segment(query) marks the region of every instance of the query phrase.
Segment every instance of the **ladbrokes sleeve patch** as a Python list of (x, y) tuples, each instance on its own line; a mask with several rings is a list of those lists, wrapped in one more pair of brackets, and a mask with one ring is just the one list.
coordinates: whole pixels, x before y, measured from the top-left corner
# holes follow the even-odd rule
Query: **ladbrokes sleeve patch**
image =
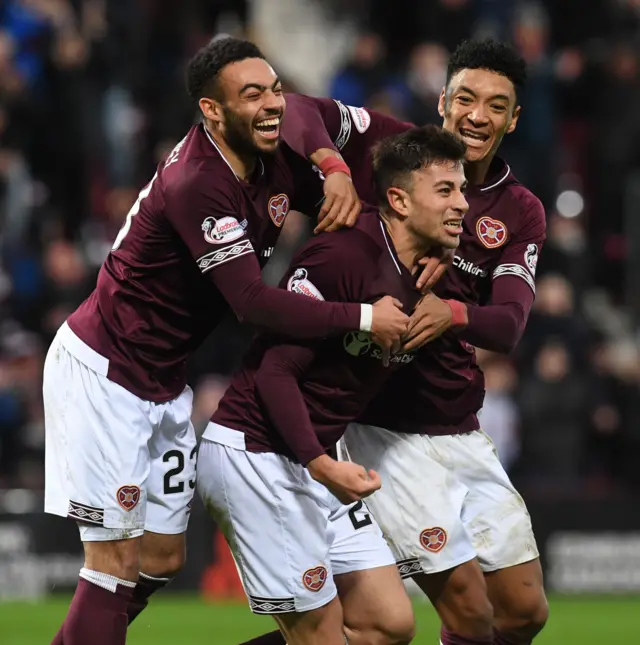
[(320, 300), (325, 300), (318, 288), (309, 280), (307, 270), (299, 267), (289, 279), (287, 285), (287, 290), (291, 291), (295, 293)]
[(347, 106), (352, 118), (354, 124), (359, 133), (363, 134), (368, 129), (371, 124), (371, 117), (369, 113), (366, 109), (361, 107)]
[(244, 232), (244, 227), (234, 218), (229, 216), (225, 216), (220, 218), (208, 217), (204, 220), (201, 226), (204, 233), (204, 239), (211, 244), (225, 244), (233, 241), (243, 236)]

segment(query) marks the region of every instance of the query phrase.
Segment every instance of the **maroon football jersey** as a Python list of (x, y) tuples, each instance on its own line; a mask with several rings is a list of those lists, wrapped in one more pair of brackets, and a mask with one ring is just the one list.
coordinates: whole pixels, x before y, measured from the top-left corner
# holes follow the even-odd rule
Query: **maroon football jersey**
[[(261, 284), (260, 267), (271, 255), (290, 207), (308, 210), (304, 204), (296, 204), (295, 175), (283, 151), (259, 160), (251, 181), (240, 181), (203, 125), (194, 126), (160, 166), (150, 183), (140, 192), (98, 276), (96, 289), (68, 320), (69, 326), (86, 344), (109, 360), (108, 377), (143, 399), (160, 402), (176, 398), (186, 385), (186, 356), (202, 342), (231, 307), (238, 316), (257, 311), (266, 293), (287, 296), (275, 316), (272, 299), (264, 309), (264, 324), (279, 331), (308, 337), (359, 328), (360, 306), (336, 304), (308, 310), (309, 299), (297, 298)], [(327, 307), (335, 309), (326, 320)]]
[[(393, 357), (389, 367), (384, 367), (381, 350), (366, 333), (351, 332), (342, 337), (293, 345), (270, 335), (263, 336), (254, 343), (240, 372), (235, 376), (212, 419), (213, 423), (244, 432), (247, 450), (262, 452), (276, 452), (305, 463), (334, 446), (349, 422), (355, 420), (392, 372), (413, 359), (411, 354), (400, 354)], [(311, 297), (343, 301), (371, 302), (384, 294), (392, 295), (403, 303), (405, 311), (411, 311), (420, 296), (410, 272), (399, 261), (385, 227), (376, 211), (363, 212), (355, 228), (314, 237), (295, 257), (282, 283), (288, 289)], [(278, 379), (284, 372), (288, 378)]]
[(504, 162), (496, 158), (489, 179), (485, 184), (468, 187), (466, 196), (470, 207), (463, 224), (464, 231), (451, 268), (433, 290), (440, 298), (457, 300), (468, 304), (470, 330), (449, 331), (420, 350), (413, 364), (391, 381), (363, 417), (364, 422), (400, 431), (427, 434), (450, 434), (470, 431), (479, 428), (477, 414), (484, 400), (484, 377), (476, 363), (474, 347), (464, 339), (470, 334), (474, 305), (486, 307), (497, 302), (497, 293), (501, 303), (517, 303), (528, 313), (535, 293), (535, 273), (538, 256), (545, 238), (545, 217), (543, 207), (537, 198), (517, 181)]
[[(467, 328), (458, 332), (450, 330), (423, 348), (409, 367), (394, 376), (372, 403), (360, 421), (400, 431), (433, 434), (447, 434), (470, 431), (479, 428), (476, 414), (482, 405), (484, 396), (484, 378), (476, 363), (473, 342), (482, 347), (482, 340), (476, 332), (474, 318), (490, 310), (486, 305), (507, 304), (521, 310), (524, 322), (533, 301), (536, 265), (545, 237), (545, 214), (540, 201), (517, 180), (503, 161), (495, 158), (484, 184), (469, 187), (466, 192), (469, 209), (463, 223), (463, 232), (453, 265), (432, 291), (442, 298), (467, 303), (470, 323)], [(371, 146), (380, 139), (414, 127), (372, 110), (343, 105), (338, 101), (294, 95), (287, 97), (289, 126), (293, 118), (310, 123), (316, 118), (314, 129), (285, 129), (285, 140), (299, 154), (307, 156), (319, 148), (333, 146), (338, 149), (351, 169), (353, 181), (360, 197), (365, 201), (376, 200), (376, 194), (370, 157)]]

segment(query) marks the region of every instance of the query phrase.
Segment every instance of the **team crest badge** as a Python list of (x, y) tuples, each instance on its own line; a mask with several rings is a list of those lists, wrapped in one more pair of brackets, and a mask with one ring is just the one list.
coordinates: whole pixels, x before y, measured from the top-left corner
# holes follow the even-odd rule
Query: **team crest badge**
[(127, 513), (137, 506), (140, 499), (140, 488), (135, 485), (126, 485), (119, 488), (116, 495), (118, 503)]
[(303, 583), (306, 588), (313, 592), (319, 592), (323, 587), (327, 578), (327, 569), (323, 566), (319, 566), (308, 570), (303, 574)]
[(481, 242), (488, 248), (496, 248), (501, 246), (506, 242), (508, 233), (505, 224), (499, 220), (495, 220), (489, 217), (483, 217), (478, 220), (476, 227), (477, 234)]
[(290, 205), (289, 199), (287, 195), (283, 193), (271, 197), (268, 203), (268, 208), (269, 214), (273, 222), (277, 227), (281, 227), (283, 224), (289, 211)]
[(447, 539), (447, 535), (445, 530), (439, 527), (434, 527), (432, 528), (424, 529), (420, 535), (420, 540), (421, 546), (427, 550), (436, 553), (440, 551), (446, 545)]

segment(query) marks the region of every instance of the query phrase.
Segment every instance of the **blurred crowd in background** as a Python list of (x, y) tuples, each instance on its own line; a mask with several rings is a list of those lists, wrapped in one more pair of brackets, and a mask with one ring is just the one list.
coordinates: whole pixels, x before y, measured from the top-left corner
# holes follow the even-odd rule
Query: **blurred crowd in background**
[[(393, 0), (95, 0), (0, 0), (0, 486), (41, 488), (44, 438), (41, 386), (42, 359), (59, 324), (92, 290), (97, 271), (140, 188), (150, 179), (156, 165), (193, 123), (196, 114), (183, 89), (183, 67), (190, 56), (216, 33), (243, 35), (259, 43), (291, 89), (332, 96), (349, 104), (368, 106), (420, 124), (439, 121), (435, 105), (445, 79), (448, 54), (462, 38), (491, 35), (513, 41), (528, 63), (530, 80), (520, 97), (524, 107), (517, 131), (505, 140), (502, 153), (522, 181), (542, 198), (548, 214), (548, 239), (539, 266), (536, 302), (524, 339), (512, 358), (477, 352), (488, 381), (482, 426), (493, 436), (505, 465), (528, 494), (582, 496), (623, 494), (640, 486), (640, 363), (637, 333), (640, 313), (640, 200), (640, 0)], [(230, 321), (210, 339), (192, 362), (196, 426), (202, 429), (251, 335)], [(289, 216), (278, 250), (266, 271), (272, 283), (283, 272), (288, 253), (310, 232), (305, 217)]]

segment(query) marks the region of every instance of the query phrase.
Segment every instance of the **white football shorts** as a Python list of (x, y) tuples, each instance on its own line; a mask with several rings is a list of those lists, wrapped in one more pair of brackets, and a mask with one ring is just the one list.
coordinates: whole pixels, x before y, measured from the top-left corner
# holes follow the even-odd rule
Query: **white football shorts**
[(48, 352), (44, 367), (43, 393), (46, 431), (45, 456), (45, 511), (79, 521), (82, 540), (89, 541), (127, 539), (142, 535), (145, 530), (162, 534), (178, 534), (186, 531), (195, 487), (196, 437), (190, 418), (192, 407), (192, 393), (189, 387), (175, 400), (160, 404), (144, 401), (107, 378), (108, 360), (94, 351), (78, 338), (65, 323), (58, 332)]
[(367, 500), (368, 506), (383, 532), (396, 558), (400, 574), (404, 579), (420, 572), (429, 574), (444, 571), (476, 558), (483, 572), (499, 570), (535, 559), (539, 555), (529, 515), (523, 500), (514, 487), (500, 462), (491, 439), (481, 430), (459, 435), (437, 436), (397, 433), (382, 428), (351, 423), (339, 446), (340, 457), (378, 471), (383, 486)]
[(337, 592), (333, 576), (351, 572), (393, 565), (395, 560), (379, 529), (362, 501), (349, 506), (344, 505), (323, 486), (311, 478), (306, 468), (280, 455), (272, 453), (255, 453), (244, 450), (244, 434), (210, 422), (200, 445), (198, 461), (198, 490), (209, 512), (226, 538), (234, 558), (252, 611), (261, 615), (308, 611), (325, 605), (335, 597)]

